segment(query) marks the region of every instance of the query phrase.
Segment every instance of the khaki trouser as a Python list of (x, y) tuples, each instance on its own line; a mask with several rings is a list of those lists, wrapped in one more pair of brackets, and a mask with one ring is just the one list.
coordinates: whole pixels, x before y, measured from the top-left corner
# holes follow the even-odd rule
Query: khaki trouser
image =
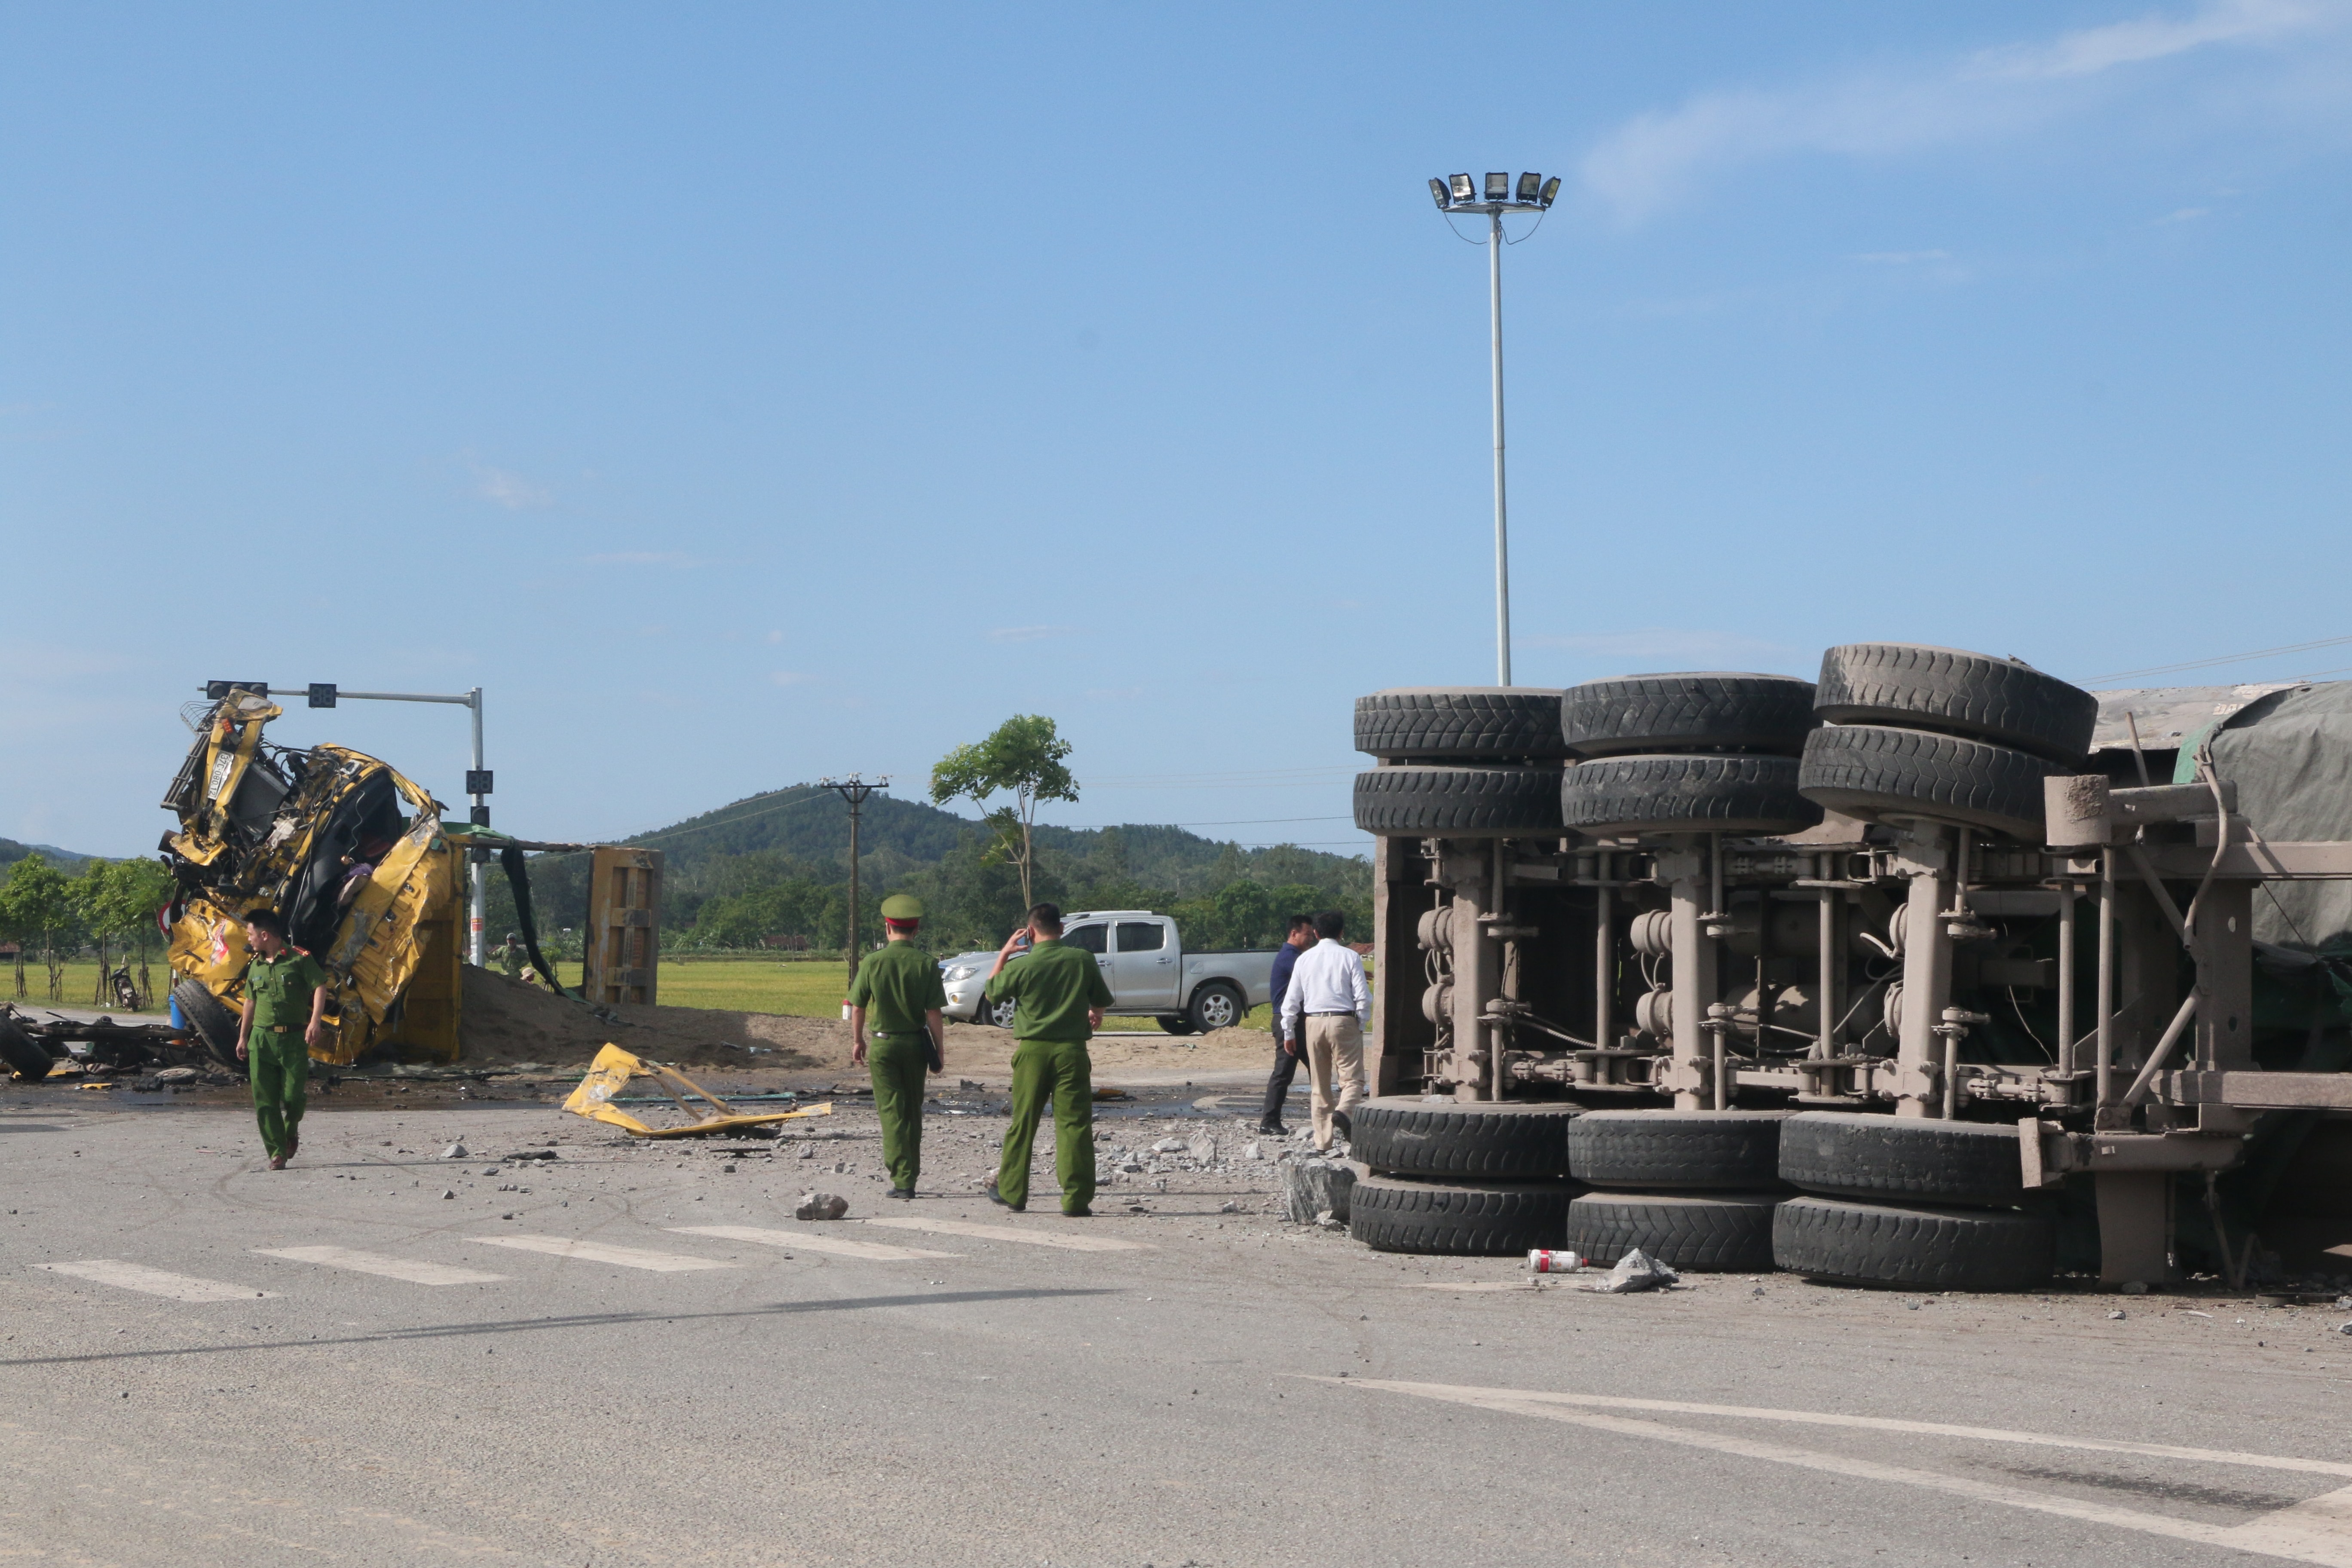
[[(1301, 1021), (1304, 1048), (1311, 1082), (1311, 1117), (1315, 1147), (1320, 1152), (1330, 1148), (1334, 1140), (1333, 1112), (1350, 1113), (1364, 1097), (1362, 1025), (1354, 1014), (1306, 1016)], [(1339, 1083), (1338, 1103), (1334, 1106), (1333, 1087), (1335, 1074)]]

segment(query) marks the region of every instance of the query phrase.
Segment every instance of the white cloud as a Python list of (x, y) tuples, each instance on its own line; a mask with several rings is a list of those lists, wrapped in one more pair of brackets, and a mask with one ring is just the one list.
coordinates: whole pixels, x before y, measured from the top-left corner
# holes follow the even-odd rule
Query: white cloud
[(781, 644), (784, 639), (784, 633), (780, 629), (771, 629), (765, 636), (765, 641), (772, 645)]
[(551, 506), (556, 499), (553, 493), (509, 471), (478, 464), (474, 466), (477, 494), (510, 510), (538, 510)]
[(994, 628), (987, 633), (989, 640), (999, 643), (1020, 643), (1077, 634), (1082, 628), (1066, 626), (1027, 626)]
[(1639, 114), (1602, 138), (1584, 157), (1579, 171), (1584, 191), (1622, 223), (1637, 224), (1682, 199), (1712, 176), (1769, 158), (1809, 153), (1874, 159), (2020, 133), (2093, 102), (2082, 84), (2106, 72), (2221, 45), (2275, 47), (2294, 37), (2352, 20), (2348, 0), (2210, 0), (2184, 17), (2158, 15), (1999, 48), (1908, 74), (1864, 74), (1777, 90), (1747, 89), (1698, 94), (1674, 110)]

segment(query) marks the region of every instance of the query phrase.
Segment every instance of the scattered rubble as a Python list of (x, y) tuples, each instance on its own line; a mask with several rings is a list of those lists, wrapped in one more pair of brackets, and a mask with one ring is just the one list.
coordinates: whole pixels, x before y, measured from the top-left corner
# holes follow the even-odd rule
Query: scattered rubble
[(1593, 1282), (1588, 1289), (1600, 1293), (1633, 1293), (1679, 1285), (1679, 1275), (1672, 1268), (1649, 1258), (1638, 1248), (1633, 1248), (1623, 1255), (1606, 1279)]
[(1347, 1224), (1356, 1173), (1347, 1162), (1312, 1155), (1285, 1162), (1279, 1170), (1284, 1182), (1283, 1201), (1285, 1216), (1295, 1225), (1318, 1225), (1327, 1214), (1341, 1226)]
[(443, 1160), (459, 1160), (472, 1157), (469, 1151), (462, 1142), (452, 1143), (445, 1148), (438, 1157)]
[(794, 1211), (795, 1218), (803, 1221), (839, 1220), (846, 1215), (848, 1208), (847, 1199), (836, 1194), (811, 1191), (803, 1194)]

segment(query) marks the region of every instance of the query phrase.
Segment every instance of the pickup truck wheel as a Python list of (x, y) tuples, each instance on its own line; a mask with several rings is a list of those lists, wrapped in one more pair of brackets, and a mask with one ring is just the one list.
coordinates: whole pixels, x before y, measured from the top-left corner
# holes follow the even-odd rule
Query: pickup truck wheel
[(2011, 1210), (1980, 1211), (1896, 1206), (1801, 1197), (1784, 1201), (1773, 1211), (1773, 1252), (1776, 1267), (1819, 1279), (1853, 1283), (1983, 1291), (2014, 1291), (2047, 1288), (2055, 1268), (2055, 1230), (2049, 1217)]
[(1601, 837), (1630, 832), (1713, 832), (1766, 834), (1790, 832), (1814, 826), (1823, 818), (1821, 806), (1799, 792), (1800, 764), (1794, 758), (1775, 755), (1679, 753), (1609, 756), (1567, 768), (1561, 782), (1561, 817), (1565, 826)]
[(1696, 1188), (1761, 1191), (1780, 1184), (1780, 1136), (1789, 1113), (1781, 1111), (1685, 1111), (1681, 1110), (1598, 1110), (1580, 1118), (1566, 1131), (1569, 1172), (1577, 1179), (1595, 1185), (1646, 1191)]
[(1017, 1007), (1017, 998), (992, 1003), (983, 998), (976, 1009), (973, 1021), (978, 1024), (988, 1025), (1009, 1030), (1013, 1025)]
[(1819, 730), (1808, 738), (1797, 784), (1807, 800), (1868, 821), (1885, 816), (1918, 816), (1982, 827), (2039, 844), (2044, 831), (2043, 779), (2064, 770), (2059, 765), (2022, 750), (1920, 730), (1853, 723)]
[(1564, 754), (1559, 690), (1537, 688), (1414, 688), (1386, 690), (1356, 700), (1354, 721), (1355, 749), (1386, 761), (1405, 760), (1557, 759)]
[(1796, 756), (1807, 733), (1822, 722), (1814, 709), (1814, 684), (1795, 678), (1766, 674), (1678, 673), (1596, 679), (1568, 689), (1562, 699), (1562, 736), (1570, 752), (1586, 758), (1622, 753), (1654, 753), (1688, 749), (1706, 752), (1756, 751)]
[(1391, 1175), (1506, 1181), (1554, 1180), (1569, 1173), (1569, 1128), (1582, 1112), (1578, 1106), (1549, 1101), (1433, 1102), (1407, 1095), (1367, 1099), (1353, 1113), (1350, 1154), (1374, 1172)]
[(1350, 1196), (1349, 1228), (1354, 1239), (1378, 1251), (1466, 1256), (1505, 1256), (1563, 1245), (1567, 1210), (1573, 1189), (1559, 1182), (1465, 1184), (1398, 1179), (1373, 1175), (1358, 1178)]
[(179, 1005), (181, 1016), (215, 1061), (233, 1072), (243, 1073), (247, 1068), (235, 1056), (238, 1020), (211, 991), (194, 977), (184, 977), (174, 983), (170, 995)]
[(1874, 1200), (1911, 1200), (1943, 1205), (2003, 1208), (2026, 1202), (2016, 1125), (1916, 1119), (1853, 1112), (1806, 1111), (1788, 1118), (1780, 1128), (1779, 1177), (1806, 1192)]
[(1387, 767), (1358, 773), (1353, 789), (1353, 817), (1360, 831), (1391, 837), (1558, 837), (1560, 832), (1560, 773), (1557, 766), (1500, 767)]
[(29, 1082), (46, 1079), (54, 1062), (48, 1052), (12, 1018), (0, 1016), (0, 1059), (16, 1080)]
[(1186, 1012), (1191, 1032), (1206, 1033), (1237, 1025), (1246, 1015), (1248, 1004), (1239, 992), (1220, 982), (1203, 985), (1195, 993)]
[(1190, 1019), (1179, 1015), (1163, 1015), (1155, 1016), (1155, 1020), (1162, 1030), (1171, 1035), (1182, 1036), (1198, 1032)]
[(1589, 1193), (1571, 1201), (1567, 1215), (1566, 1246), (1595, 1265), (1611, 1266), (1633, 1248), (1678, 1270), (1704, 1272), (1761, 1272), (1774, 1268), (1773, 1215), (1781, 1195), (1774, 1193), (1731, 1193), (1692, 1194), (1610, 1193)]
[(2078, 763), (2088, 754), (2099, 705), (2095, 695), (2019, 662), (1942, 647), (1897, 644), (1857, 644), (1832, 647), (1824, 654), (1815, 697), (1815, 711), (1831, 724), (1874, 723), (1934, 730), (2021, 749), (2067, 765)]

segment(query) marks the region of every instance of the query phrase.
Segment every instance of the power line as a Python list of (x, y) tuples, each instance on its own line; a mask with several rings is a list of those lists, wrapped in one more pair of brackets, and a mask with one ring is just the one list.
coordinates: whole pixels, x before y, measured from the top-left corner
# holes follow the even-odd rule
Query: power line
[(2109, 673), (2085, 678), (2090, 682), (2110, 681), (2204, 668), (2324, 648), (2352, 645), (2352, 637), (2338, 637), (2236, 654)]

